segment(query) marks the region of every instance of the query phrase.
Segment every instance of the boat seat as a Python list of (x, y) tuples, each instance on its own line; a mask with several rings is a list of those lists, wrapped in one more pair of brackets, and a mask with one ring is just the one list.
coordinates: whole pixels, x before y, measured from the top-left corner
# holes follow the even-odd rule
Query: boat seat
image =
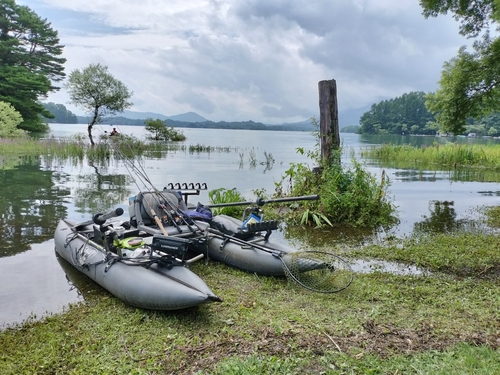
[(152, 225), (156, 225), (153, 214), (151, 212), (152, 208), (156, 216), (163, 218), (166, 214), (164, 208), (169, 211), (179, 209), (183, 211), (187, 210), (187, 207), (180, 194), (172, 190), (165, 190), (161, 192), (142, 192), (137, 195), (135, 204), (140, 204), (140, 215), (142, 220), (137, 220), (147, 226)]

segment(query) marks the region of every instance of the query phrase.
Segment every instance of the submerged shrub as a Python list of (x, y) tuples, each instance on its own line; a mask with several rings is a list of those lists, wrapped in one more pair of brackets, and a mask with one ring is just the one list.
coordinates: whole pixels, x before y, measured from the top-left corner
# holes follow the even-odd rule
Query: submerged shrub
[(365, 170), (361, 164), (354, 159), (352, 168), (344, 169), (339, 165), (331, 165), (324, 169), (321, 177), (322, 181), (322, 185), (320, 186), (321, 208), (330, 220), (336, 223), (342, 223), (346, 222), (355, 226), (368, 227), (394, 223), (395, 206), (390, 201), (387, 196), (387, 192), (390, 182), (383, 170), (381, 180), (377, 181), (376, 177)]

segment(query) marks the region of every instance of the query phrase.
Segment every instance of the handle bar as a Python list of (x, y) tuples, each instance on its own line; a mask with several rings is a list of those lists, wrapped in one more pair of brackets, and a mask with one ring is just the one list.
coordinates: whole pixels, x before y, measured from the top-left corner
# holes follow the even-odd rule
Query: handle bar
[(100, 225), (104, 224), (106, 220), (116, 217), (121, 216), (124, 212), (124, 210), (120, 207), (108, 213), (104, 214), (98, 214), (93, 217), (93, 222), (96, 224)]
[(226, 203), (205, 205), (205, 206), (210, 208), (235, 206), (252, 205), (262, 206), (265, 204), (271, 203), (286, 202), (306, 200), (318, 200), (320, 195), (310, 195), (308, 196), (304, 196), (285, 198), (281, 198), (265, 200), (262, 198), (257, 198), (257, 201), (239, 202)]
[(101, 225), (105, 223), (105, 221), (111, 218), (120, 216), (122, 215), (124, 211), (121, 207), (118, 208), (108, 213), (104, 214), (97, 214), (90, 220), (89, 220), (75, 224), (72, 228), (74, 230), (78, 230), (79, 227), (88, 226), (86, 225), (96, 224)]

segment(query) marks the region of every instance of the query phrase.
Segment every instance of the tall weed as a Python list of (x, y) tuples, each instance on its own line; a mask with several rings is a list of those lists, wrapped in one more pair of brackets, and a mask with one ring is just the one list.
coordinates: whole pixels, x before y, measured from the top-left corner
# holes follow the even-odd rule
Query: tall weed
[[(238, 202), (244, 202), (245, 200), (239, 192), (235, 188), (231, 189), (222, 188), (218, 188), (208, 192), (209, 200), (210, 204), (222, 204)], [(242, 216), (244, 208), (241, 206), (229, 206), (225, 207), (217, 207), (211, 208), (212, 212), (216, 215), (221, 214), (225, 214), (234, 217), (239, 218)]]
[(318, 227), (323, 225), (346, 224), (356, 227), (370, 227), (389, 226), (397, 223), (396, 208), (389, 198), (387, 192), (391, 183), (383, 171), (380, 182), (362, 166), (363, 165), (352, 157), (351, 167), (344, 167), (341, 162), (342, 148), (333, 151), (331, 161), (326, 163), (319, 159), (319, 141), (317, 144), (318, 150), (310, 151), (299, 149), (297, 151), (310, 157), (319, 167), (311, 168), (304, 163), (291, 164), (280, 182), (276, 184), (277, 196), (297, 196), (319, 194), (319, 201), (304, 201), (301, 205), (294, 204), (287, 217), (290, 224), (306, 224)]

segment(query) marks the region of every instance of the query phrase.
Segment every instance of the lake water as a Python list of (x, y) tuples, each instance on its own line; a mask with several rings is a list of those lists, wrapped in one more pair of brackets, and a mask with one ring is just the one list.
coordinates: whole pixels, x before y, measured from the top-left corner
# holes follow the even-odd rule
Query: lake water
[[(0, 250), (0, 326), (22, 322), (29, 317), (36, 318), (47, 314), (60, 312), (66, 306), (83, 298), (80, 291), (74, 287), (74, 278), (67, 275), (56, 258), (52, 236), (60, 217), (67, 217), (83, 221), (89, 219), (93, 214), (117, 207), (128, 208), (128, 197), (148, 188), (119, 162), (102, 165), (42, 157), (28, 158), (22, 157), (0, 158), (1, 173), (0, 200), (2, 246)], [(210, 129), (181, 129), (188, 139), (183, 144), (217, 147), (219, 151), (194, 153), (183, 151), (170, 152), (163, 158), (143, 158), (137, 162), (147, 175), (155, 187), (161, 189), (169, 183), (206, 183), (209, 189), (192, 198), (191, 202), (208, 202), (208, 190), (219, 188), (236, 189), (249, 200), (254, 200), (253, 189), (264, 189), (270, 194), (292, 163), (307, 163), (312, 167), (311, 160), (296, 151), (299, 147), (309, 151), (315, 149), (316, 139), (308, 132), (278, 132)], [(391, 182), (390, 193), (398, 207), (401, 224), (385, 233), (378, 235), (404, 236), (417, 229), (435, 228), (444, 230), (466, 226), (475, 215), (474, 208), (481, 206), (498, 204), (500, 195), (497, 174), (490, 174), (385, 168), (368, 164), (367, 169), (379, 177), (384, 169)], [(361, 136), (354, 134), (340, 134), (345, 151), (343, 163), (349, 164), (351, 151), (357, 154), (362, 147), (387, 142), (395, 143), (430, 144), (446, 140), (430, 137)], [(86, 134), (86, 125), (52, 124), (50, 137), (63, 138), (77, 133)], [(143, 127), (119, 126), (119, 132), (144, 138), (146, 134)], [(94, 137), (111, 130), (112, 126), (102, 125), (94, 129)], [(499, 142), (491, 139), (456, 139), (460, 142)], [(340, 241), (332, 231), (332, 241)], [(266, 163), (270, 156), (275, 160), (272, 164)]]

